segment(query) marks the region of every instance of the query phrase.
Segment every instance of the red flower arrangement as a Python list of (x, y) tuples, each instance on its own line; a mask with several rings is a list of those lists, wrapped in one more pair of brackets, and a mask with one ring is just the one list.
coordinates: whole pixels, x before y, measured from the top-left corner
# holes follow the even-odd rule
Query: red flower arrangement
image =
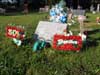
[[(82, 47), (82, 38), (79, 36), (73, 36), (75, 35), (69, 36), (59, 35), (55, 34), (57, 35), (54, 35), (53, 42), (53, 48), (59, 50), (66, 50), (64, 51), (69, 50), (79, 51)], [(58, 45), (58, 40), (60, 39), (64, 41), (66, 41), (67, 40), (67, 43), (65, 43)], [(76, 45), (74, 42), (75, 40), (77, 43)], [(68, 42), (69, 41), (71, 40), (73, 42)]]
[(19, 28), (15, 26), (7, 26), (6, 29), (6, 36), (10, 38), (15, 38), (24, 39), (24, 32), (23, 28)]

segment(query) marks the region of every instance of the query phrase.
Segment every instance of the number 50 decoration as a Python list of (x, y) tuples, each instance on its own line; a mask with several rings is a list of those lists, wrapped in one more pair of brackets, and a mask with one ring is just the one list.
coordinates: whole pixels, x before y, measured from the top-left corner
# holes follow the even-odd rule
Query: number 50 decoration
[(7, 26), (6, 29), (6, 36), (10, 38), (19, 38), (23, 39), (24, 37), (23, 38), (24, 32), (23, 28), (15, 27), (17, 26)]

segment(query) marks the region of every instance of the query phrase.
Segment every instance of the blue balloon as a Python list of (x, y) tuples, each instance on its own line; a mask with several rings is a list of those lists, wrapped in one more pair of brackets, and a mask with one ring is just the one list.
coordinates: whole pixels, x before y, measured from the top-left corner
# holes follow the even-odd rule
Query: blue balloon
[(57, 13), (53, 10), (50, 11), (50, 16), (55, 16), (56, 14)]
[(62, 21), (64, 24), (66, 22), (66, 18), (63, 18)]
[[(65, 2), (62, 0), (60, 2), (53, 7), (51, 8), (50, 13), (49, 13), (51, 17), (50, 20), (52, 22), (59, 22), (66, 23), (67, 21), (67, 12), (64, 10)], [(60, 15), (60, 20), (59, 18)], [(53, 17), (55, 18), (52, 18)]]
[(65, 16), (61, 16), (60, 19), (61, 22), (64, 23), (65, 23), (67, 19), (66, 18)]

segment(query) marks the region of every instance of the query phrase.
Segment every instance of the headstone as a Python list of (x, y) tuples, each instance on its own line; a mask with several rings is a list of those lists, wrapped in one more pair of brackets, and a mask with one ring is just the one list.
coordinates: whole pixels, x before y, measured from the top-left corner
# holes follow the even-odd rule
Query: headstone
[(45, 8), (39, 8), (39, 13), (41, 13), (45, 11)]
[(39, 10), (40, 13), (44, 12), (48, 12), (49, 10), (49, 6), (44, 6), (46, 7), (40, 7)]
[(28, 3), (26, 3), (25, 2), (24, 7), (23, 13), (27, 14), (29, 12), (28, 7)]
[(49, 6), (45, 6), (45, 12), (48, 12), (49, 10)]
[(91, 5), (90, 10), (92, 13), (94, 10), (94, 9), (93, 5)]
[(2, 8), (0, 8), (0, 13), (3, 14), (7, 11), (6, 10)]
[(72, 10), (73, 14), (74, 15), (78, 16), (79, 15), (85, 15), (85, 10), (82, 10), (78, 9), (76, 10)]
[(44, 21), (40, 21), (36, 29), (34, 37), (36, 39), (44, 38), (44, 40), (49, 41), (47, 40), (51, 41), (52, 40), (54, 35), (57, 34), (63, 34), (63, 30), (68, 26), (65, 24), (59, 23), (55, 23)]
[(97, 12), (100, 12), (100, 4), (98, 4), (97, 7)]

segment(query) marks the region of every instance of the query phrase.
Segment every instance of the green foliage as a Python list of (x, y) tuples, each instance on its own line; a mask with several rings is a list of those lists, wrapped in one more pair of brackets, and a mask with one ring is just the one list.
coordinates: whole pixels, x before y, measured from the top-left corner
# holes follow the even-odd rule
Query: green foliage
[[(43, 13), (42, 14), (36, 13), (32, 14), (25, 15), (9, 16), (0, 16), (0, 36), (1, 34), (0, 41), (0, 75), (99, 75), (100, 73), (100, 42), (99, 37), (100, 39), (100, 26), (97, 27), (95, 20), (96, 16), (100, 15), (100, 14), (93, 15), (89, 13), (87, 15), (89, 16), (88, 20), (91, 22), (88, 22), (87, 27), (88, 28), (93, 28), (94, 30), (98, 29), (99, 31), (98, 31), (94, 33), (94, 32), (89, 35), (90, 39), (98, 42), (98, 44), (97, 46), (93, 46), (82, 49), (84, 50), (80, 52), (79, 53), (71, 51), (66, 52), (62, 51), (58, 51), (51, 48), (42, 50), (43, 51), (33, 52), (32, 49), (32, 45), (34, 44), (28, 44), (20, 47), (16, 47), (13, 43), (11, 39), (6, 37), (5, 34), (5, 28), (8, 23), (11, 23), (20, 24), (24, 26), (26, 30), (26, 34), (27, 34), (26, 38), (32, 38), (32, 34), (33, 34), (39, 21), (41, 20), (45, 20), (45, 16), (47, 16), (47, 14)], [(79, 25), (77, 25), (72, 28), (78, 28)], [(91, 26), (89, 25), (90, 23), (91, 25)]]

